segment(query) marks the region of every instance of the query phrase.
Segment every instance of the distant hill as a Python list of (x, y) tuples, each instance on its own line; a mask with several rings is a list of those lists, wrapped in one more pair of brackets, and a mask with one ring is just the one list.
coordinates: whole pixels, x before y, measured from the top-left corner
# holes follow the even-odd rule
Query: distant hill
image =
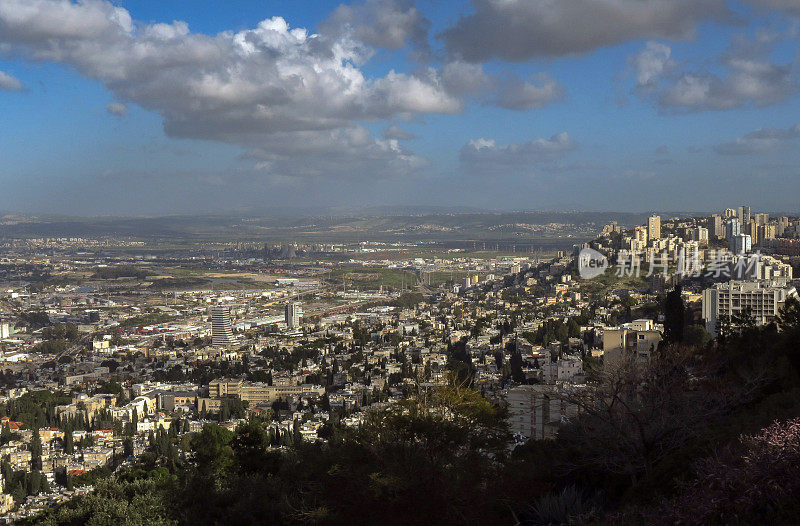
[[(332, 241), (429, 239), (436, 240), (488, 240), (590, 237), (605, 224), (614, 220), (627, 227), (646, 221), (647, 214), (630, 213), (567, 211), (534, 211), (500, 212), (441, 210), (434, 212), (413, 207), (404, 209), (404, 213), (388, 213), (399, 210), (373, 208), (357, 212), (339, 211), (328, 214), (251, 216), (208, 215), (148, 217), (14, 217), (0, 224), (0, 238), (56, 237), (94, 237), (115, 236), (145, 239), (206, 240), (241, 240), (286, 239)], [(552, 225), (545, 229), (537, 226)]]

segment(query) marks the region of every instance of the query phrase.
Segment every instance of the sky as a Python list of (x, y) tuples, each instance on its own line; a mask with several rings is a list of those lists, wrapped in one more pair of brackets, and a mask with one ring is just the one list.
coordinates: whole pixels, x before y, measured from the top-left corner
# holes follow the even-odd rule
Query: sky
[(763, 211), (800, 213), (800, 0), (363, 0), (340, 4), (328, 1), (169, 0), (0, 0), (0, 210), (10, 213), (88, 215), (142, 215), (212, 213), (264, 214), (293, 207), (320, 211), (335, 207), (415, 206), (499, 210), (555, 210), (708, 212), (744, 204)]

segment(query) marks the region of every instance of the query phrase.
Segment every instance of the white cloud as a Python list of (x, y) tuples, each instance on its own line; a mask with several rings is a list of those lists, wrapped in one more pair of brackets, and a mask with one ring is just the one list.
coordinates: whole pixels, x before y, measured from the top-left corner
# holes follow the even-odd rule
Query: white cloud
[(637, 88), (648, 89), (654, 87), (662, 76), (675, 66), (674, 62), (671, 59), (671, 48), (664, 44), (652, 41), (649, 41), (641, 51), (629, 59), (636, 73)]
[(787, 129), (777, 128), (762, 128), (749, 133), (730, 142), (717, 145), (714, 149), (718, 154), (729, 155), (763, 154), (774, 152), (790, 148), (800, 137), (800, 123)]
[[(102, 82), (123, 102), (131, 102), (161, 114), (167, 135), (225, 141), (265, 151), (270, 147), (279, 147), (305, 133), (314, 135), (317, 152), (342, 145), (341, 138), (352, 133), (358, 121), (372, 121), (432, 113), (454, 113), (462, 110), (462, 102), (446, 90), (438, 73), (431, 70), (417, 75), (392, 72), (378, 79), (369, 78), (356, 65), (365, 59), (366, 45), (354, 38), (363, 38), (380, 43), (355, 29), (344, 33), (314, 35), (301, 28), (292, 28), (280, 17), (263, 20), (254, 28), (210, 36), (191, 32), (185, 23), (147, 24), (132, 21), (128, 12), (103, 0), (85, 0), (77, 4), (67, 0), (1, 0), (0, 5), (0, 45), (4, 51), (39, 61), (61, 62), (70, 65), (89, 78)], [(370, 150), (381, 150), (386, 164), (407, 164), (408, 153), (371, 138)], [(382, 21), (386, 5), (405, 5), (378, 1), (365, 4)], [(386, 46), (399, 43), (400, 34), (387, 36)], [(410, 4), (406, 4), (405, 14), (416, 12)], [(354, 152), (352, 144), (343, 151)]]
[(119, 117), (123, 117), (127, 115), (127, 107), (124, 103), (115, 102), (114, 103), (110, 103), (106, 106), (106, 110), (109, 114), (114, 115)]
[(694, 112), (712, 110), (727, 110), (750, 106), (762, 107), (784, 101), (800, 90), (795, 63), (774, 64), (770, 56), (775, 39), (761, 40), (751, 40), (741, 37), (735, 39), (727, 51), (718, 58), (718, 63), (723, 70), (723, 75), (706, 69), (693, 70), (683, 67), (673, 60), (671, 48), (661, 43), (648, 42), (645, 48), (628, 59), (636, 73), (636, 91), (639, 95), (653, 98), (663, 110), (674, 112)]
[(591, 51), (595, 49), (641, 38), (684, 39), (693, 36), (697, 22), (711, 18), (726, 19), (731, 16), (723, 0), (472, 0), (475, 12), (461, 17), (456, 24), (441, 34), (450, 53), (465, 60), (474, 62), (497, 58), (521, 62), (538, 56), (560, 56)]
[(749, 55), (727, 55), (722, 61), (729, 73), (724, 78), (709, 72), (687, 72), (680, 75), (675, 82), (664, 88), (659, 97), (659, 104), (664, 108), (680, 111), (726, 110), (738, 108), (750, 104), (757, 106), (765, 106), (781, 102), (798, 92), (798, 83), (792, 64), (773, 64), (767, 56)]
[(25, 90), (25, 86), (16, 78), (6, 73), (0, 71), (0, 90), (7, 91), (21, 91)]

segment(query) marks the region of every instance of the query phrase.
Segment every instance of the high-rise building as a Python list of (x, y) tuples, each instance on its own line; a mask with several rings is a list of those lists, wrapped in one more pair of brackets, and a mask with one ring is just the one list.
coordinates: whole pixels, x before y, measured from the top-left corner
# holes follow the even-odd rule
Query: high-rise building
[(301, 320), (303, 313), (302, 307), (299, 303), (295, 302), (287, 302), (285, 309), (285, 322), (288, 328), (297, 328), (301, 326)]
[(750, 235), (746, 234), (739, 234), (732, 237), (730, 241), (730, 250), (735, 254), (742, 254), (749, 253), (752, 249), (752, 239)]
[(225, 305), (216, 305), (211, 307), (212, 331), (212, 345), (216, 347), (226, 347), (234, 344), (235, 342), (232, 331), (230, 307)]
[(729, 218), (737, 217), (737, 211), (733, 209), (729, 208), (727, 208), (723, 213), (723, 217), (726, 219), (731, 219)]
[(709, 234), (713, 236), (718, 239), (725, 237), (725, 232), (724, 225), (722, 217), (718, 214), (713, 214), (709, 219), (707, 229), (708, 227)]
[(634, 230), (634, 236), (631, 242), (630, 246), (632, 251), (637, 252), (644, 251), (647, 245), (648, 241), (648, 231), (647, 227), (643, 226), (637, 226)]
[(770, 217), (768, 213), (756, 213), (754, 216), (754, 220), (757, 225), (765, 225), (769, 223)]
[(654, 215), (648, 218), (648, 234), (650, 239), (661, 239), (661, 219), (659, 215)]
[(750, 235), (752, 244), (757, 245), (759, 241), (758, 232), (758, 227), (757, 223), (753, 220), (743, 226), (742, 233)]
[(692, 241), (696, 241), (700, 245), (708, 246), (709, 240), (709, 231), (706, 227), (699, 226), (692, 229), (690, 233), (690, 237)]
[(748, 310), (758, 325), (764, 325), (772, 321), (776, 316), (788, 297), (797, 297), (797, 293), (794, 287), (787, 287), (764, 281), (740, 281), (733, 280), (716, 284), (711, 288), (704, 290), (702, 298), (702, 316), (705, 321), (707, 330), (716, 336), (717, 322), (723, 316), (729, 319)]
[(740, 221), (736, 218), (730, 218), (726, 224), (726, 228), (725, 237), (730, 243), (734, 236), (741, 234), (741, 225)]
[(742, 225), (746, 224), (750, 221), (751, 217), (751, 207), (743, 205), (738, 207), (738, 217)]
[(777, 237), (777, 231), (778, 225), (768, 224), (758, 225), (757, 227), (758, 243), (763, 245), (763, 241), (767, 239), (773, 239)]

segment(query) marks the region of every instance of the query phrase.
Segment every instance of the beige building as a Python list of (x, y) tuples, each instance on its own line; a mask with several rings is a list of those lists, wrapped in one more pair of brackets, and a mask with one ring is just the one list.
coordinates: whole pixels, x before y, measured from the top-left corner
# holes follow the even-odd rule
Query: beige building
[(603, 330), (603, 347), (604, 367), (613, 367), (619, 364), (626, 357), (633, 357), (638, 361), (645, 361), (649, 359), (651, 352), (657, 348), (662, 339), (662, 332), (660, 327), (655, 325), (652, 320), (641, 319), (615, 328), (607, 328)]
[(702, 316), (705, 321), (707, 330), (712, 334), (717, 335), (717, 322), (723, 315), (729, 319), (749, 309), (757, 325), (764, 325), (770, 323), (778, 314), (780, 309), (789, 297), (798, 297), (797, 292), (794, 287), (788, 287), (778, 283), (769, 281), (738, 281), (733, 280), (723, 283), (718, 283), (703, 292), (702, 303)]
[(654, 215), (648, 218), (648, 226), (647, 230), (650, 239), (661, 239), (661, 219), (659, 215)]
[[(271, 403), (281, 398), (287, 398), (299, 396), (322, 396), (325, 391), (323, 386), (305, 384), (299, 385), (275, 385), (271, 386), (260, 382), (245, 382), (240, 379), (217, 379), (209, 382), (209, 398), (214, 399), (219, 399), (229, 396), (234, 396), (253, 404), (262, 403)], [(208, 405), (207, 410), (212, 410)]]

